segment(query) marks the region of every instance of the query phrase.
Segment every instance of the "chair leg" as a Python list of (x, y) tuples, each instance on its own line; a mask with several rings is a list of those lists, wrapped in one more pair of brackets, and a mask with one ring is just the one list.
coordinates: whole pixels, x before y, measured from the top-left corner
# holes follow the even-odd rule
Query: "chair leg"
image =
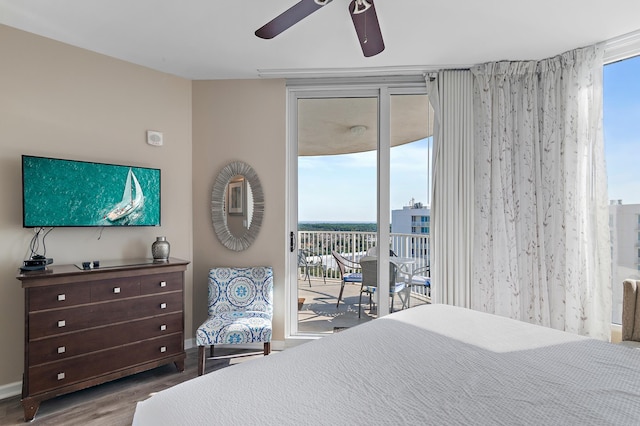
[(359, 311), (358, 318), (361, 318), (361, 313), (362, 297), (362, 291), (360, 292), (359, 301)]
[(339, 303), (342, 297), (345, 284), (344, 280), (342, 280), (341, 284), (341, 288), (339, 294), (337, 303), (336, 305), (336, 309), (339, 305)]
[(264, 354), (265, 356), (270, 354), (271, 351), (270, 342), (264, 342)]
[[(205, 368), (205, 359), (206, 361), (205, 352), (205, 346), (198, 346), (198, 376), (200, 376), (204, 374)], [(213, 348), (213, 346), (210, 347)]]
[(306, 279), (308, 280), (309, 284), (310, 288), (311, 286), (311, 282), (310, 278), (309, 267), (305, 267), (306, 275)]

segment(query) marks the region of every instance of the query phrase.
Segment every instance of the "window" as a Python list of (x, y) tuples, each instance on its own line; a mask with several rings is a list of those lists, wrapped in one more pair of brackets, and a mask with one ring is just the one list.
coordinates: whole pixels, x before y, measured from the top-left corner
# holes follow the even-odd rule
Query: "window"
[(611, 235), (613, 307), (612, 322), (620, 324), (622, 316), (622, 283), (626, 278), (639, 279), (640, 261), (640, 190), (640, 176), (637, 172), (637, 160), (640, 156), (640, 121), (637, 114), (640, 109), (640, 82), (637, 77), (640, 73), (640, 56), (608, 64), (604, 68), (604, 139), (607, 168)]

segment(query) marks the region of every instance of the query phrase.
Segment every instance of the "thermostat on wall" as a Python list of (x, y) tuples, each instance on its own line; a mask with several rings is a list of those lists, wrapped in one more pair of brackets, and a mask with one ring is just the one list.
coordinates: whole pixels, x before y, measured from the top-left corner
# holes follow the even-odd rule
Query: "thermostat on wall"
[(148, 130), (147, 133), (147, 143), (154, 146), (162, 146), (163, 144), (163, 136), (162, 132)]

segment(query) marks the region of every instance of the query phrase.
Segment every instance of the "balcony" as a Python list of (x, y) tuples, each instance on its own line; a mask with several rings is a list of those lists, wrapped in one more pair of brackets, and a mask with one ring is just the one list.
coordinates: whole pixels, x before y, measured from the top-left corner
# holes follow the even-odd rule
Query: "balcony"
[[(343, 296), (338, 307), (336, 307), (341, 284), (340, 274), (334, 258), (331, 253), (334, 249), (349, 259), (356, 262), (372, 247), (377, 246), (377, 233), (367, 232), (313, 231), (298, 231), (299, 248), (309, 252), (308, 262), (319, 265), (309, 269), (309, 280), (303, 273), (302, 267), (298, 269), (298, 298), (299, 302), (298, 319), (298, 330), (302, 333), (330, 333), (366, 322), (377, 317), (376, 305), (370, 306), (368, 296), (364, 295), (362, 299), (363, 305), (359, 319), (359, 307), (360, 283), (346, 283)], [(429, 265), (429, 236), (412, 234), (391, 234), (388, 246), (398, 257), (413, 258), (412, 270)], [(412, 307), (431, 302), (423, 287), (413, 287), (408, 305)], [(395, 296), (393, 310), (402, 309), (402, 301)], [(322, 275), (326, 270), (326, 283)]]

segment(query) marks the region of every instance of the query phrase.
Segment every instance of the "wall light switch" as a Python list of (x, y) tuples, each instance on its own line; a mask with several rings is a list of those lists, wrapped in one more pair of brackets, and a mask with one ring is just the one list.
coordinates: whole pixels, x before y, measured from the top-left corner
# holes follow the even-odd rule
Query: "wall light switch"
[(163, 136), (162, 132), (149, 130), (147, 132), (147, 142), (149, 145), (156, 146), (162, 146), (163, 144)]

